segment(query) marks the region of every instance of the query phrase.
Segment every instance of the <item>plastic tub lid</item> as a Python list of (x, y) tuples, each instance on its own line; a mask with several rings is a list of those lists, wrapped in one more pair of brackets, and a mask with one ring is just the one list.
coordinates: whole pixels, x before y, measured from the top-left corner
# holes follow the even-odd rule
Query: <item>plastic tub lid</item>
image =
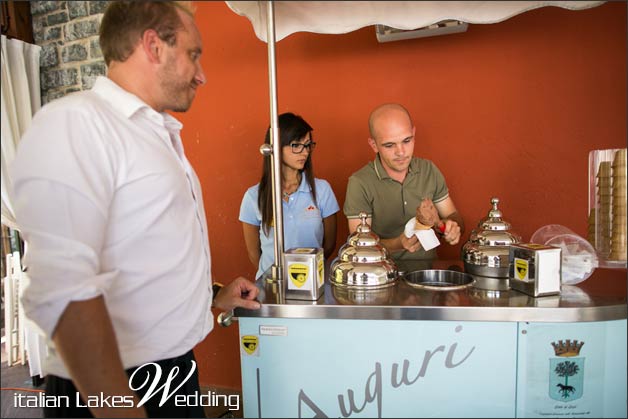
[(561, 279), (563, 284), (573, 285), (582, 282), (588, 278), (598, 266), (598, 260), (596, 252), (589, 242), (580, 236), (575, 234), (559, 234), (548, 239), (544, 244), (562, 248), (562, 272)]

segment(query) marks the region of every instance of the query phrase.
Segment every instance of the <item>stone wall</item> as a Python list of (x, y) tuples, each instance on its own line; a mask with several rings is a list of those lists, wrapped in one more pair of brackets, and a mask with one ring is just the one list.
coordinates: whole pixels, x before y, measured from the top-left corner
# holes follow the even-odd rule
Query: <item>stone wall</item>
[(98, 32), (101, 20), (108, 1), (31, 1), (34, 42), (42, 47), (40, 62), (41, 70), (41, 82), (42, 104), (70, 93), (91, 88), (97, 76), (106, 74), (106, 67), (103, 59), (98, 40)]

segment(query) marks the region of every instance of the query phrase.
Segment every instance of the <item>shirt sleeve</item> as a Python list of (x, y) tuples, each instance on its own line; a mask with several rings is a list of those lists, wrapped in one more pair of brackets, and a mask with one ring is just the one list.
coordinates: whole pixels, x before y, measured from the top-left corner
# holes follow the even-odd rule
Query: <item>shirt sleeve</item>
[(247, 190), (244, 195), (241, 203), (239, 216), (239, 220), (246, 223), (257, 226), (261, 226), (261, 211), (260, 213), (257, 200), (258, 194), (255, 187), (252, 187)]
[(430, 162), (432, 170), (431, 171), (434, 179), (435, 185), (435, 191), (432, 200), (435, 203), (441, 202), (449, 196), (448, 189), (445, 179), (442, 173), (434, 163)]
[(325, 180), (317, 179), (316, 189), (318, 205), (321, 213), (321, 217), (324, 218), (331, 216), (339, 211), (339, 206), (337, 200), (333, 191), (330, 184)]
[(21, 298), (26, 316), (36, 324), (46, 336), (52, 337), (59, 319), (70, 302), (90, 299), (102, 294), (116, 278), (117, 271), (104, 272), (101, 268), (101, 252), (107, 229), (107, 209), (112, 198), (114, 187), (114, 160), (97, 137), (99, 129), (83, 111), (70, 112), (66, 111), (42, 112), (22, 139), (16, 157), (11, 166), (12, 196), (17, 221), (26, 243), (25, 263), (30, 281)]
[(360, 179), (355, 176), (351, 176), (348, 182), (345, 201), (344, 203), (343, 212), (348, 219), (354, 219), (358, 218), (360, 212), (366, 212), (369, 217), (371, 217), (373, 212), (372, 200), (369, 196), (368, 190), (364, 186)]

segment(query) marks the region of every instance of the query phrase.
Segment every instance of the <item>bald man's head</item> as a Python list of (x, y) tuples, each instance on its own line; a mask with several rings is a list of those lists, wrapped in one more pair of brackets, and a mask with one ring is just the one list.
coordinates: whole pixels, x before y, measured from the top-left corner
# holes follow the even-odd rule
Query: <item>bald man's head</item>
[(406, 108), (399, 104), (395, 103), (386, 103), (375, 108), (371, 113), (369, 119), (369, 129), (371, 138), (375, 139), (379, 137), (380, 125), (394, 119), (407, 119), (411, 127), (414, 127), (409, 113)]

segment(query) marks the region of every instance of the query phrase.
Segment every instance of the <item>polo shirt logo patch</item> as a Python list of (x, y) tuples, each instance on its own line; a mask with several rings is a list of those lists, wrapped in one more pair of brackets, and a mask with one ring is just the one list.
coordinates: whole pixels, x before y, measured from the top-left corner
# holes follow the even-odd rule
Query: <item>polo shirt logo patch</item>
[(315, 205), (311, 204), (305, 208), (302, 214), (304, 214), (301, 216), (305, 219), (318, 218), (320, 218), (320, 211)]

